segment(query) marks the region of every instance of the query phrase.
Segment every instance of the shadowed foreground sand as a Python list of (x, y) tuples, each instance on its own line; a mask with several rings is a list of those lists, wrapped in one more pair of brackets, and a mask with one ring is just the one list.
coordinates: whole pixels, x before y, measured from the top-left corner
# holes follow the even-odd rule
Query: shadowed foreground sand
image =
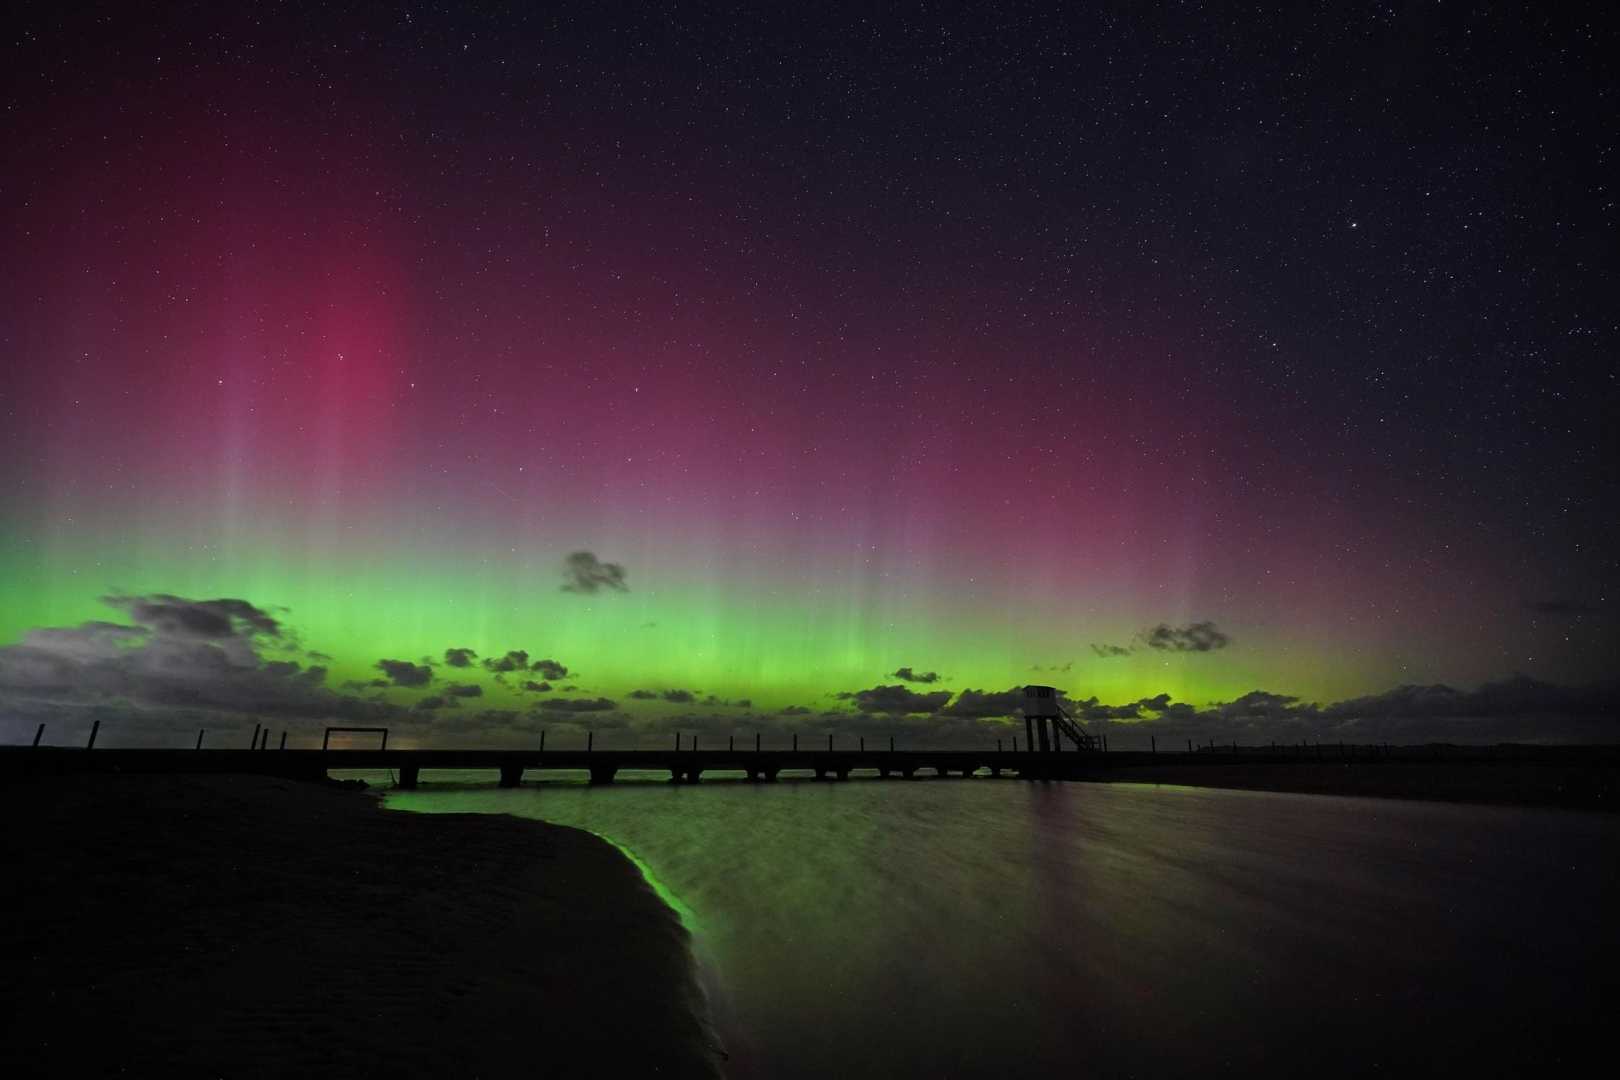
[(4, 1075), (333, 1076), (513, 1076), (555, 1070), (564, 1075), (712, 1077), (720, 1056), (704, 1024), (684, 930), (627, 859), (603, 840), (578, 830), (492, 815), (418, 815), (388, 812), (363, 792), (259, 777), (155, 776), (71, 776), (10, 783), (1, 791), (5, 982), (0, 1001), (6, 1020), (0, 1070)]

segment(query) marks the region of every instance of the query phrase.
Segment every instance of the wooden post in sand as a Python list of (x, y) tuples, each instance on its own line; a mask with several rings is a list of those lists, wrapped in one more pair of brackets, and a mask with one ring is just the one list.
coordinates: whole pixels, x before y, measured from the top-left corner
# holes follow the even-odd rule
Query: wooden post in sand
[(32, 744), (33, 747), (38, 747), (41, 741), (45, 727), (45, 723), (41, 721), (38, 725)]
[(728, 751), (734, 751), (735, 747), (734, 745), (735, 739), (734, 734), (729, 736), (728, 737)]
[(286, 751), (287, 733), (285, 729), (281, 734), (279, 746), (279, 750)]
[(761, 733), (756, 732), (756, 743), (755, 750), (757, 754), (760, 751), (761, 747)]
[(1150, 745), (1152, 753), (1156, 754), (1156, 736), (1150, 735)]
[(86, 748), (88, 750), (93, 748), (99, 731), (100, 721), (96, 720), (93, 724), (88, 740)]
[(798, 749), (798, 736), (795, 732), (792, 737), (792, 748), (795, 753)]
[(828, 750), (830, 753), (833, 749), (833, 743), (834, 737), (832, 733), (828, 733)]
[(895, 751), (895, 741), (894, 736), (891, 735), (889, 738), (889, 749), (891, 753)]
[(545, 730), (541, 731), (539, 750), (544, 753), (545, 746), (546, 734)]
[(588, 732), (587, 739), (587, 752), (591, 752), (593, 748), (594, 732)]
[(250, 743), (250, 749), (256, 749), (258, 742), (261, 725), (256, 723)]
[(203, 744), (206, 729), (199, 729), (195, 747), (195, 749), (200, 750)]

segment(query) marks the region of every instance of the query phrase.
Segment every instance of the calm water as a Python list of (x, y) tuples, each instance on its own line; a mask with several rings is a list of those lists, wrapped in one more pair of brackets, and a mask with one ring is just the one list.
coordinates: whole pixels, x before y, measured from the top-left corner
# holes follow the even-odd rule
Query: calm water
[(1128, 1075), (1404, 1071), (1433, 1067), (1507, 1073), (1574, 1060), (1605, 1000), (1614, 1001), (1620, 816), (1136, 785), (1032, 784), (1016, 780), (672, 785), (648, 781), (595, 789), (564, 779), (500, 791), (485, 774), (426, 773), (421, 791), (389, 795), (391, 807), (422, 812), (504, 812), (587, 828), (629, 849), (689, 911), (735, 1075), (776, 1077)]

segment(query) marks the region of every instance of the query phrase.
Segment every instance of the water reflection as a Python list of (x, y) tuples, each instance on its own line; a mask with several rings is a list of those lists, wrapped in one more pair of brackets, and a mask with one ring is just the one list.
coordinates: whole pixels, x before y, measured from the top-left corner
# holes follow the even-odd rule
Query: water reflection
[(1361, 1072), (1431, 1065), (1511, 1071), (1568, 1059), (1613, 983), (1615, 945), (1602, 917), (1615, 898), (1620, 818), (1567, 812), (1143, 786), (962, 781), (670, 785), (654, 782), (598, 788), (552, 781), (499, 791), (486, 778), (427, 773), (419, 792), (390, 794), (390, 806), (422, 812), (506, 812), (584, 827), (628, 847), (694, 912), (704, 951), (724, 988), (718, 1007), (739, 1076), (1045, 1076), (1079, 1067), (1107, 1074)]

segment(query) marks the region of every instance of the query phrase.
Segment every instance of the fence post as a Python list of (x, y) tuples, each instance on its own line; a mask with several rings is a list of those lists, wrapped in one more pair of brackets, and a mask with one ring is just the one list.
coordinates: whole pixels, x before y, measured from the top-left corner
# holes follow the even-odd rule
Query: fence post
[(39, 746), (41, 740), (45, 729), (45, 723), (41, 721), (38, 725), (32, 744), (33, 748)]
[(1150, 745), (1152, 753), (1156, 754), (1156, 736), (1150, 735)]
[(798, 736), (795, 732), (792, 737), (792, 748), (795, 753), (798, 749)]
[(593, 748), (594, 736), (594, 732), (592, 731), (587, 733), (587, 752), (591, 752)]
[(256, 749), (257, 747), (261, 725), (256, 723), (250, 743), (250, 749)]
[(1018, 747), (1016, 736), (1011, 736), (1011, 746), (1012, 752), (1017, 753)]
[(1193, 751), (1192, 739), (1187, 740), (1188, 753), (1191, 754)]
[(889, 749), (891, 753), (895, 751), (895, 741), (894, 736), (891, 735), (889, 738)]
[(675, 750), (679, 752), (681, 744), (681, 734), (677, 731), (674, 736), (675, 742)]
[(100, 721), (96, 720), (93, 724), (86, 748), (88, 750), (93, 748), (99, 731)]
[(734, 734), (729, 736), (728, 737), (728, 751), (734, 751), (735, 748), (734, 743), (735, 739)]
[(540, 738), (540, 743), (539, 750), (544, 753), (546, 737), (546, 731), (542, 730)]
[(283, 751), (286, 749), (287, 737), (288, 732), (284, 730), (281, 734), (279, 746), (279, 749)]
[(198, 751), (202, 748), (206, 729), (199, 729), (195, 747)]
[(996, 743), (997, 752), (1000, 753), (1002, 752), (1002, 740), (998, 739), (997, 738)]
[(757, 754), (761, 748), (761, 733), (756, 731), (756, 741), (755, 750)]
[(859, 740), (859, 747), (860, 751), (864, 753), (864, 735)]
[(830, 753), (833, 749), (833, 743), (834, 737), (832, 733), (828, 733), (828, 750)]

